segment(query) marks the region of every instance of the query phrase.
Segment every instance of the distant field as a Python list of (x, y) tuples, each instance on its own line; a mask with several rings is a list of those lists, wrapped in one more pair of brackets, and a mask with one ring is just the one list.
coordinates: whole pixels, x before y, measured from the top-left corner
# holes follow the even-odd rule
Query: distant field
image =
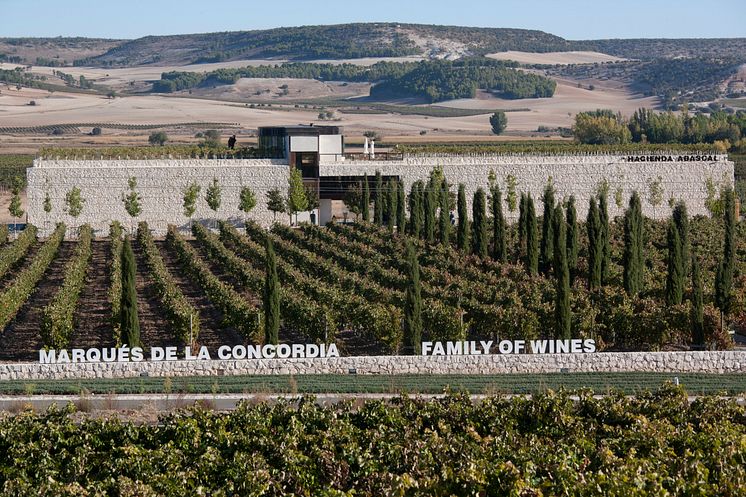
[(558, 64), (562, 65), (575, 64), (588, 64), (621, 61), (625, 59), (602, 53), (587, 51), (577, 51), (557, 52), (535, 53), (515, 51), (507, 51), (485, 55), (488, 57), (499, 60), (512, 60), (524, 64), (544, 64), (551, 65)]

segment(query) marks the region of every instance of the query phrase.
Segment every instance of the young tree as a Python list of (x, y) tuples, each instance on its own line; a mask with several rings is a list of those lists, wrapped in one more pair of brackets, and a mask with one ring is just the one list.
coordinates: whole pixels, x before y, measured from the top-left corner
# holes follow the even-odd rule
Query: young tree
[(134, 176), (128, 179), (129, 194), (122, 194), (122, 199), (126, 211), (133, 219), (138, 217), (142, 210), (141, 203), (141, 195), (136, 191), (137, 181)]
[(387, 207), (387, 223), (389, 231), (393, 233), (396, 222), (397, 215), (398, 183), (395, 179), (389, 179), (387, 188), (388, 200), (386, 203)]
[(435, 238), (435, 229), (436, 221), (435, 216), (436, 210), (435, 195), (433, 190), (428, 182), (423, 195), (424, 199), (423, 209), (424, 213), (424, 235), (423, 237), (427, 243), (433, 243)]
[(196, 203), (198, 199), (201, 188), (196, 182), (193, 182), (183, 190), (183, 212), (185, 216), (189, 218), (191, 231), (192, 217), (196, 211)]
[(625, 214), (624, 227), (624, 254), (623, 258), (624, 268), (623, 278), (625, 291), (630, 295), (639, 295), (643, 290), (644, 253), (643, 250), (643, 222), (640, 198), (636, 191), (632, 195), (628, 208)]
[(508, 211), (512, 213), (516, 211), (518, 198), (517, 191), (517, 180), (515, 176), (510, 173), (506, 178), (506, 202), (508, 207)]
[(473, 216), (472, 238), (473, 242), (473, 253), (479, 257), (486, 258), (488, 254), (488, 239), (487, 230), (486, 207), (486, 196), (483, 188), (478, 188), (474, 195), (472, 204)]
[(265, 344), (278, 344), (279, 339), (280, 313), (280, 286), (276, 264), (276, 259), (271, 238), (267, 235), (265, 251), (266, 255), (265, 280), (263, 298), (264, 324)]
[(406, 224), (406, 209), (405, 205), (406, 201), (406, 196), (405, 189), (403, 181), (398, 181), (397, 184), (397, 232), (402, 234), (405, 230)]
[(553, 238), (553, 269), (555, 280), (555, 338), (560, 339), (569, 339), (571, 335), (570, 283), (569, 271), (567, 255), (566, 225), (561, 206), (557, 205), (552, 216), (554, 225), (552, 230)]
[(363, 189), (362, 194), (361, 205), (360, 209), (363, 217), (363, 221), (367, 222), (370, 221), (370, 197), (369, 184), (367, 175), (365, 175), (363, 182)]
[(218, 183), (217, 178), (213, 178), (212, 182), (206, 190), (206, 201), (211, 210), (215, 212), (220, 208), (221, 202), (222, 190)]
[(601, 287), (601, 267), (603, 256), (603, 252), (600, 217), (595, 197), (590, 197), (588, 215), (586, 225), (588, 236), (588, 287), (591, 292)]
[(381, 173), (377, 169), (375, 176), (374, 204), (374, 223), (382, 227), (383, 223), (383, 185)]
[(312, 211), (316, 210), (319, 206), (319, 193), (317, 187), (310, 185), (304, 185), (304, 188), (307, 201), (306, 211)]
[(130, 347), (140, 347), (140, 329), (138, 316), (136, 282), (136, 264), (129, 236), (125, 236), (122, 253), (122, 262), (121, 266), (122, 274), (122, 289), (120, 310), (121, 326), (121, 336), (124, 342)]
[(14, 219), (14, 233), (17, 233), (17, 219), (24, 215), (24, 211), (21, 207), (21, 201), (20, 196), (23, 186), (23, 180), (19, 177), (15, 176), (13, 179), (11, 187), (11, 191), (12, 195), (8, 209), (10, 214)]
[[(608, 207), (608, 185), (604, 188), (601, 188), (599, 194), (598, 201), (600, 224), (600, 232), (602, 252), (601, 267), (601, 284), (604, 285), (608, 283), (610, 267), (611, 267), (611, 256), (610, 233)], [(640, 210), (640, 219), (642, 219), (642, 215)]]
[(575, 196), (570, 196), (567, 206), (566, 218), (567, 220), (567, 261), (570, 274), (570, 282), (572, 283), (577, 273), (578, 251), (578, 235), (577, 214), (575, 206)]
[(695, 348), (703, 349), (705, 345), (704, 328), (704, 295), (700, 272), (699, 263), (696, 256), (692, 256), (691, 266), (692, 270), (692, 312), (691, 316), (692, 336), (692, 341)]
[(665, 294), (665, 300), (668, 305), (679, 305), (682, 301), (685, 282), (684, 264), (680, 242), (679, 231), (673, 220), (670, 220), (668, 224), (667, 240), (668, 246), (666, 287)]
[(648, 199), (654, 211), (654, 217), (656, 217), (656, 210), (658, 206), (662, 203), (664, 195), (664, 190), (662, 186), (662, 178), (663, 177), (659, 176), (654, 180), (649, 181), (648, 185), (649, 191), (649, 195)]
[(553, 239), (554, 241), (553, 229), (554, 223), (552, 217), (555, 210), (555, 204), (554, 189), (551, 178), (550, 178), (545, 188), (542, 200), (543, 204), (542, 237), (540, 247), (540, 269), (543, 274), (547, 275), (553, 263)]
[(255, 194), (251, 188), (247, 186), (243, 186), (240, 191), (239, 196), (239, 209), (243, 212), (248, 216), (249, 212), (255, 208), (257, 202)]
[(441, 189), (439, 197), (439, 209), (440, 207), (439, 216), (439, 240), (444, 247), (450, 247), (450, 234), (451, 230), (450, 213), (448, 202), (449, 198), (449, 187), (447, 182), (444, 177), (441, 183)]
[(81, 194), (81, 191), (77, 186), (68, 191), (65, 197), (66, 210), (69, 215), (76, 219), (82, 212), (85, 201)]
[(491, 203), (493, 222), (493, 251), (492, 255), (494, 260), (503, 263), (507, 261), (506, 236), (506, 222), (503, 214), (502, 205), (502, 196), (501, 191), (498, 185), (494, 184), (491, 188)]
[(490, 116), (489, 120), (493, 134), (499, 135), (503, 133), (507, 126), (507, 117), (504, 111), (497, 111)]
[(730, 305), (730, 300), (733, 282), (733, 278), (735, 262), (735, 213), (734, 194), (732, 189), (728, 189), (724, 194), (724, 243), (723, 256), (717, 268), (715, 284), (715, 302), (718, 308), (721, 312), (721, 318), (728, 313)]
[(357, 222), (358, 217), (362, 211), (362, 198), (363, 194), (362, 189), (362, 182), (358, 182), (357, 184), (349, 186), (343, 197), (343, 201), (348, 210), (354, 214)]
[(407, 260), (409, 272), (409, 280), (406, 287), (404, 309), (404, 341), (405, 353), (417, 355), (421, 354), (422, 318), (422, 310), (421, 289), (419, 267), (416, 251), (411, 241), (407, 240)]
[(295, 215), (297, 225), (297, 214), (308, 209), (308, 198), (302, 179), (301, 171), (296, 168), (291, 168), (290, 174), (288, 180), (287, 212), (290, 216), (292, 224), (292, 216)]
[(525, 264), (528, 272), (531, 276), (535, 276), (538, 272), (539, 247), (538, 238), (538, 229), (534, 203), (530, 192), (526, 198), (526, 257)]
[(43, 203), (43, 209), (46, 214), (47, 214), (51, 213), (52, 209), (52, 204), (50, 195), (48, 191), (46, 192), (45, 193), (45, 197)]
[(273, 213), (275, 222), (276, 220), (277, 213), (284, 213), (286, 210), (286, 202), (281, 192), (278, 188), (273, 188), (266, 193), (267, 201), (267, 208)]
[(470, 243), (469, 236), (470, 232), (468, 215), (465, 188), (464, 184), (459, 184), (457, 205), (458, 217), (457, 246), (458, 248), (466, 253), (470, 253)]

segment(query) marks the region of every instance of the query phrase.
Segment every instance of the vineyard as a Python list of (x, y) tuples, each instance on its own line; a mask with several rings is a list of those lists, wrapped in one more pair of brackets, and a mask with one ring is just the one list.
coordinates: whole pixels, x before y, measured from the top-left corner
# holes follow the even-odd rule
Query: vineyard
[[(367, 222), (293, 228), (277, 224), (269, 231), (250, 221), (241, 230), (224, 221), (193, 225), (192, 233), (182, 233), (172, 226), (164, 240), (155, 240), (144, 222), (132, 237), (123, 238), (122, 228), (114, 222), (109, 239), (93, 240), (87, 227), (80, 228), (75, 241), (62, 240), (67, 229), (61, 224), (48, 240), (37, 240), (34, 226), (28, 228), (15, 240), (3, 243), (7, 235), (0, 236), (0, 360), (36, 360), (39, 347), (84, 348), (125, 343), (152, 346), (199, 344), (214, 349), (221, 345), (260, 343), (265, 340), (262, 308), (268, 239), (274, 248), (280, 285), (281, 343), (336, 342), (343, 356), (406, 353), (404, 330), (410, 264), (405, 257), (408, 242), (416, 247), (421, 283), (423, 340), (556, 338), (556, 285), (550, 273), (528, 273), (521, 260), (518, 226), (506, 226), (506, 263), (460, 251), (453, 246), (437, 245)], [(571, 337), (595, 339), (601, 350), (687, 350), (693, 342), (691, 283), (686, 285), (682, 304), (666, 305), (667, 267), (666, 223), (645, 219), (644, 291), (631, 295), (623, 288), (624, 235), (620, 221), (609, 223), (610, 259), (605, 285), (588, 290), (589, 246), (586, 227), (579, 223), (578, 260), (569, 296)], [(721, 314), (715, 306), (714, 281), (722, 251), (723, 221), (695, 216), (689, 223), (691, 250), (699, 258), (704, 291), (703, 321), (705, 345), (727, 349), (732, 341), (721, 328)], [(746, 324), (746, 225), (739, 223), (736, 232), (734, 280), (727, 322), (740, 329)], [(124, 294), (136, 302), (137, 336), (125, 336), (122, 331)], [(134, 280), (123, 285), (123, 247), (132, 247)]]
[(715, 495), (728, 497), (742, 495), (746, 480), (746, 409), (732, 400), (705, 396), (690, 403), (684, 390), (672, 386), (631, 397), (618, 393), (595, 399), (589, 391), (581, 391), (576, 401), (565, 392), (511, 398), (491, 397), (475, 403), (467, 395), (450, 395), (432, 401), (403, 397), (390, 401), (349, 401), (321, 407), (312, 398), (256, 404), (244, 403), (230, 414), (198, 407), (163, 415), (155, 424), (140, 424), (76, 413), (74, 405), (37, 414), (30, 411), (0, 420), (0, 448), (5, 456), (0, 463), (0, 485), (5, 495), (110, 495), (135, 496), (227, 495), (412, 496), (450, 495), (581, 496)]

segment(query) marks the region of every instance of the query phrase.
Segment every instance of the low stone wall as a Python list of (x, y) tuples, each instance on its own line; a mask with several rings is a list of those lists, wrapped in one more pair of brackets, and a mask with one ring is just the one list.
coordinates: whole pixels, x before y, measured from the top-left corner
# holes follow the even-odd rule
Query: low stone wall
[(0, 380), (23, 380), (138, 377), (142, 375), (160, 377), (236, 375), (309, 374), (350, 374), (352, 369), (356, 374), (379, 375), (410, 374), (500, 374), (578, 372), (648, 372), (671, 373), (746, 373), (746, 351), (720, 352), (692, 352), (641, 352), (619, 353), (525, 355), (418, 356), (371, 356), (310, 359), (271, 359), (109, 363), (47, 364), (28, 363), (20, 364), (0, 364)]

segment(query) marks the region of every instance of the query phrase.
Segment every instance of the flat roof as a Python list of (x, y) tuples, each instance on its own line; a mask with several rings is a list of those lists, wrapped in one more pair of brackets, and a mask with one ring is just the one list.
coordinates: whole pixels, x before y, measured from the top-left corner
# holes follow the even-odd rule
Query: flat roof
[(310, 124), (302, 124), (286, 126), (258, 127), (258, 137), (269, 136), (284, 136), (293, 135), (308, 136), (331, 135), (338, 135), (342, 134), (342, 127), (337, 126), (316, 125), (312, 123)]

